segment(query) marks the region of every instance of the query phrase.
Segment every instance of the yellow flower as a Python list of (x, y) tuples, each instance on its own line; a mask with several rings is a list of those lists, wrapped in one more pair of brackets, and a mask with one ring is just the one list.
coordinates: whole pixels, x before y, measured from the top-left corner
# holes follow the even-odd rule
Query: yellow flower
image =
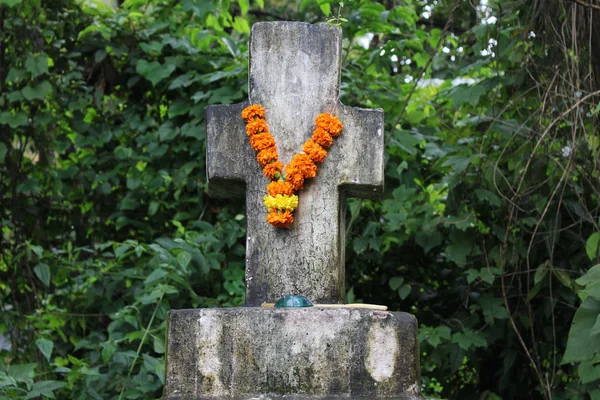
[(276, 209), (277, 210), (283, 210), (294, 211), (298, 206), (298, 195), (290, 195), (292, 196), (277, 194), (275, 197), (268, 195), (264, 196), (264, 203), (266, 207), (270, 210)]

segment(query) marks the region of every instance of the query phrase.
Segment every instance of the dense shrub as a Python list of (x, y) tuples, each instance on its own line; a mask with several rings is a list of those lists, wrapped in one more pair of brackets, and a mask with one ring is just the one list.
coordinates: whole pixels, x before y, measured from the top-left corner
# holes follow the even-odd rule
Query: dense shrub
[(252, 22), (279, 19), (341, 24), (345, 36), (341, 100), (347, 105), (384, 108), (386, 128), (386, 192), (382, 201), (348, 201), (347, 270), (348, 300), (388, 304), (391, 309), (412, 312), (419, 318), (423, 391), (430, 395), (463, 399), (600, 397), (596, 317), (600, 312), (597, 267), (584, 275), (598, 255), (598, 164), (596, 56), (588, 40), (593, 34), (593, 11), (569, 1), (554, 1), (552, 8), (526, 2), (466, 2), (354, 0), (345, 3), (338, 20), (340, 3), (308, 0), (289, 2), (206, 0), (173, 2), (127, 0), (115, 6), (96, 1), (0, 0), (0, 308), (0, 398), (157, 398), (161, 393), (164, 376), (165, 320), (170, 308), (243, 305), (245, 220), (242, 201), (219, 202), (206, 196), (204, 109), (208, 104), (241, 102), (247, 95), (247, 41)]

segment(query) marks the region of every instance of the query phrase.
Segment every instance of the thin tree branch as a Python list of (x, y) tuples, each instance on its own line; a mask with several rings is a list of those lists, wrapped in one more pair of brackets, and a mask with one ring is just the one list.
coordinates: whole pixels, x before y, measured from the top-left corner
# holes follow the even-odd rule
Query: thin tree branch
[(591, 3), (588, 3), (582, 0), (568, 0), (570, 1), (578, 4), (584, 7), (600, 10), (600, 5)]

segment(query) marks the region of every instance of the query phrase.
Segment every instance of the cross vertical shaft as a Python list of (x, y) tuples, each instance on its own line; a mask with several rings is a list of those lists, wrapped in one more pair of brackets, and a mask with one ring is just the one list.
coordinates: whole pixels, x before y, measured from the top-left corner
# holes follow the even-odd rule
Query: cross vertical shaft
[[(246, 280), (247, 288), (246, 305), (256, 306), (265, 301), (273, 302), (282, 296), (292, 294), (304, 295), (316, 303), (344, 303), (344, 220), (346, 196), (369, 197), (379, 194), (383, 187), (383, 114), (381, 110), (367, 110), (344, 106), (339, 100), (341, 50), (341, 31), (335, 27), (285, 22), (254, 24), (250, 44), (249, 101), (229, 106), (211, 106), (206, 109), (207, 139), (207, 172), (209, 183), (209, 194), (224, 197), (245, 193), (247, 212)], [(263, 204), (267, 183), (248, 141), (241, 112), (248, 104), (263, 104), (270, 131), (276, 140), (280, 160), (286, 165), (312, 133), (315, 117), (324, 111), (336, 115), (344, 125), (343, 133), (336, 140), (314, 178), (307, 180), (299, 194), (299, 206), (295, 213), (295, 221), (289, 230), (273, 228), (266, 221), (267, 211)]]

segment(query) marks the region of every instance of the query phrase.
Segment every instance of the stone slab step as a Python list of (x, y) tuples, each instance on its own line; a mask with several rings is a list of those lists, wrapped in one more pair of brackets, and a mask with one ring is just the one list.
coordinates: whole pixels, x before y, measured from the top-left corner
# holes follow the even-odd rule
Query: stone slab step
[(419, 383), (419, 356), (417, 336), (417, 320), (408, 313), (354, 309), (329, 309), (319, 308), (271, 309), (247, 307), (243, 308), (176, 310), (169, 313), (164, 400), (250, 400), (375, 399), (404, 400), (421, 399)]

